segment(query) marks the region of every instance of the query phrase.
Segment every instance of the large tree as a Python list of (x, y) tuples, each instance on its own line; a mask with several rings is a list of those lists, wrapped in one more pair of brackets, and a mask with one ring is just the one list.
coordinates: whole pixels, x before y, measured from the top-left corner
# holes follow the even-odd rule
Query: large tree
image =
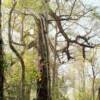
[(48, 43), (47, 38), (48, 30), (47, 26), (48, 26), (44, 15), (41, 15), (39, 19), (36, 19), (36, 21), (38, 29), (38, 48), (39, 62), (39, 66), (38, 66), (40, 74), (40, 77), (37, 81), (37, 100), (51, 100), (50, 87), (50, 77), (49, 62), (49, 58)]

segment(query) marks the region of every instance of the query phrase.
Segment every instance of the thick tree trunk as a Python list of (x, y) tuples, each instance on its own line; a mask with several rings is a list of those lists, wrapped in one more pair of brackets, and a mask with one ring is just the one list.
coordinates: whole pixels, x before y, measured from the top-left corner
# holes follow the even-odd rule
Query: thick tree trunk
[[(47, 66), (41, 64), (44, 63), (44, 62), (41, 58), (40, 62), (40, 66), (38, 66), (43, 68), (40, 70), (41, 77), (42, 78), (38, 80), (37, 83), (37, 100), (48, 100), (48, 84), (47, 71)], [(41, 66), (41, 65), (42, 65), (43, 66)]]
[(3, 42), (1, 32), (2, 34), (1, 27), (1, 16), (2, 18), (1, 9), (1, 0), (0, 1), (0, 100), (3, 100), (4, 98), (3, 94), (4, 90), (3, 88), (4, 86), (4, 66), (2, 65), (4, 65), (3, 52)]
[(39, 64), (38, 68), (39, 66), (40, 77), (37, 81), (37, 100), (51, 100), (50, 89), (50, 80), (49, 65), (49, 56), (48, 52), (47, 37), (47, 28), (45, 27), (48, 27), (44, 25), (46, 25), (45, 19), (42, 18), (44, 18), (43, 16), (39, 19), (37, 19), (38, 34), (38, 50), (39, 58), (40, 58), (39, 60)]

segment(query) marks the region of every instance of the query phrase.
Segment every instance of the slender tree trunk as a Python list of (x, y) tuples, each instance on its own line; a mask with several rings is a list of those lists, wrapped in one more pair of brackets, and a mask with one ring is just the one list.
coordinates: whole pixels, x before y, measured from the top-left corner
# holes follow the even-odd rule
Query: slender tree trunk
[(52, 98), (55, 100), (58, 96), (58, 86), (57, 88), (58, 84), (57, 79), (57, 73), (58, 75), (57, 70), (56, 58), (57, 54), (56, 50), (57, 44), (57, 35), (59, 34), (56, 34), (55, 37), (55, 42), (54, 49), (55, 47), (54, 52), (54, 63), (52, 73), (53, 71), (52, 80)]
[(94, 66), (92, 64), (92, 71), (93, 75), (92, 86), (92, 94), (93, 100), (95, 100), (95, 80), (96, 76), (95, 75)]
[(93, 79), (92, 88), (93, 100), (95, 100), (95, 76)]
[(85, 76), (85, 69), (83, 65), (83, 91), (85, 94), (85, 79), (86, 81)]
[(31, 85), (26, 85), (25, 94), (25, 100), (30, 100), (30, 96), (32, 85), (30, 84)]
[(11, 31), (11, 24), (12, 14), (14, 10), (17, 3), (18, 2), (14, 2), (14, 3), (10, 11), (9, 15), (8, 28), (8, 33), (9, 41), (9, 45), (11, 49), (15, 54), (19, 60), (21, 65), (21, 69), (22, 67), (21, 72), (21, 88), (20, 88), (21, 90), (20, 93), (21, 91), (20, 96), (20, 100), (25, 100), (25, 66), (24, 61), (21, 55), (20, 54), (15, 48), (12, 44), (12, 40)]
[(98, 90), (98, 100), (100, 100), (100, 87)]
[(0, 100), (3, 100), (4, 98), (3, 94), (4, 92), (4, 88), (3, 90), (4, 84), (4, 66), (2, 65), (4, 65), (3, 52), (3, 45), (2, 34), (1, 23), (2, 25), (1, 20), (2, 15), (1, 12), (1, 0), (0, 1)]

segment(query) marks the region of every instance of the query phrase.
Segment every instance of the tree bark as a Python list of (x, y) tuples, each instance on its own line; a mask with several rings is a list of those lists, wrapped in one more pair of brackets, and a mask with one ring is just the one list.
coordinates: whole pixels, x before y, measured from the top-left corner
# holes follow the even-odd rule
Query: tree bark
[(49, 55), (48, 51), (47, 36), (47, 29), (45, 25), (47, 25), (46, 22), (46, 21), (43, 16), (39, 19), (37, 19), (36, 24), (37, 22), (38, 32), (38, 49), (39, 59), (40, 57), (39, 61), (39, 65), (38, 68), (39, 66), (40, 77), (37, 81), (37, 100), (51, 100), (50, 87), (50, 74), (49, 70), (50, 72), (49, 67)]
[(3, 46), (2, 33), (2, 29), (1, 28), (2, 24), (1, 21), (2, 23), (1, 16), (2, 18), (1, 9), (1, 0), (0, 1), (0, 100), (3, 100), (4, 98), (4, 88), (3, 90), (4, 86), (4, 65), (3, 52)]

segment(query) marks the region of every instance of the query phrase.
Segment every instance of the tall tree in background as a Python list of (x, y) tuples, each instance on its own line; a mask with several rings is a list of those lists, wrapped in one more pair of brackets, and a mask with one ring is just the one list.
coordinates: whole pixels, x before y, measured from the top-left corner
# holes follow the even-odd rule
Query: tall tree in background
[(0, 1), (0, 100), (3, 100), (3, 94), (4, 88), (3, 90), (4, 84), (3, 85), (4, 81), (4, 69), (3, 65), (4, 65), (3, 52), (3, 45), (2, 34), (1, 23), (2, 25), (1, 20), (2, 15), (1, 10), (1, 0)]
[(25, 64), (23, 59), (19, 52), (18, 53), (17, 48), (16, 50), (12, 43), (13, 39), (12, 41), (11, 29), (11, 26), (12, 14), (14, 10), (17, 3), (16, 1), (15, 1), (10, 11), (9, 15), (8, 28), (8, 33), (9, 41), (9, 45), (11, 49), (15, 54), (20, 62), (22, 70), (21, 68), (21, 87), (20, 98), (19, 96), (20, 100), (25, 100)]

